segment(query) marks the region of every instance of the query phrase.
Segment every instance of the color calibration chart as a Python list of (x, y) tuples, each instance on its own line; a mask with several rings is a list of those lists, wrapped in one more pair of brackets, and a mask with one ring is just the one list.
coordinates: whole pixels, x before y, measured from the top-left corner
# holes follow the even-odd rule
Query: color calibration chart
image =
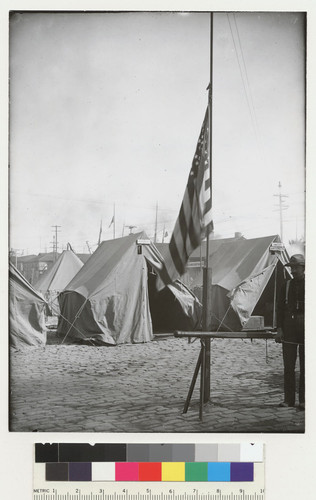
[(33, 500), (264, 500), (264, 445), (259, 443), (227, 444), (191, 444), (99, 443), (95, 444), (79, 443), (54, 443), (46, 444), (36, 443), (34, 453), (34, 477)]

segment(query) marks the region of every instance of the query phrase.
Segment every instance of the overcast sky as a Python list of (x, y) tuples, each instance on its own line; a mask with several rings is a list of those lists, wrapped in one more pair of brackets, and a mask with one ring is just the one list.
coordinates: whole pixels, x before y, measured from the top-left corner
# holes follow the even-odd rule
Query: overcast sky
[[(179, 210), (207, 103), (207, 87), (210, 77), (210, 14), (148, 13), (35, 13), (13, 14), (10, 25), (10, 247), (32, 254), (52, 249), (53, 225), (61, 226), (58, 237), (60, 250), (69, 242), (77, 252), (87, 251), (86, 240), (94, 249), (98, 239), (100, 220), (103, 219), (103, 240), (113, 237), (113, 226), (109, 227), (115, 202), (116, 222), (116, 237), (123, 235), (123, 224), (137, 226), (134, 231), (145, 229), (150, 237), (154, 235), (156, 201), (158, 205), (158, 237), (160, 242), (164, 225), (170, 236)], [(215, 236), (231, 237), (238, 231), (248, 238), (280, 233), (278, 206), (279, 180), (284, 194), (284, 241), (304, 235), (305, 141), (305, 49), (304, 16), (297, 13), (214, 13), (213, 76), (213, 201)]]

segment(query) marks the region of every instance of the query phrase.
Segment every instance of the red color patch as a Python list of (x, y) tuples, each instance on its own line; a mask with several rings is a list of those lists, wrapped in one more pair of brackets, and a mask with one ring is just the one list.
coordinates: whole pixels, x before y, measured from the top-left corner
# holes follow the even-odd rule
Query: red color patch
[(161, 481), (161, 463), (159, 462), (140, 462), (139, 465), (139, 481)]

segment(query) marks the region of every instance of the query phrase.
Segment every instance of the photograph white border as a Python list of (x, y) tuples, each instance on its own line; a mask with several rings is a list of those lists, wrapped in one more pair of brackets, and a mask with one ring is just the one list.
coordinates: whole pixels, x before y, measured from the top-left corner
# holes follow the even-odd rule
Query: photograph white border
[[(1, 63), (1, 188), (1, 259), (0, 263), (1, 275), (1, 307), (0, 312), (2, 325), (1, 346), (1, 392), (2, 398), (0, 427), (1, 437), (1, 464), (0, 469), (2, 473), (1, 492), (4, 497), (16, 500), (32, 500), (32, 490), (33, 442), (170, 442), (174, 443), (185, 442), (237, 443), (244, 442), (266, 442), (266, 500), (278, 498), (295, 499), (299, 498), (310, 499), (315, 498), (314, 475), (315, 425), (315, 392), (313, 385), (315, 367), (316, 339), (312, 322), (312, 282), (314, 273), (315, 239), (313, 235), (315, 204), (315, 132), (315, 91), (316, 5), (313, 0), (305, 1), (292, 0), (254, 1), (201, 1), (139, 1), (135, 0), (89, 1), (53, 0), (40, 1), (22, 0), (18, 1), (2, 1), (0, 9)], [(8, 354), (7, 328), (8, 294), (7, 286), (8, 268), (8, 176), (7, 172), (8, 158), (8, 14), (10, 10), (60, 10), (69, 11), (92, 10), (96, 11), (111, 10), (142, 10), (181, 11), (185, 10), (218, 11), (294, 11), (307, 12), (307, 159), (307, 205), (306, 300), (307, 304), (306, 327), (307, 334), (306, 371), (307, 385), (306, 434), (208, 434), (154, 434), (56, 433), (22, 433), (8, 432)]]

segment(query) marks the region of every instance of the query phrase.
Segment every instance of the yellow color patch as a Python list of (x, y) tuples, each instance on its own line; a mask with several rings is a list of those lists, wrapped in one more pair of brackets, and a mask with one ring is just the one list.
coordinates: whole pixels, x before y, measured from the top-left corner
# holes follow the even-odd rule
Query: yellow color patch
[(162, 481), (185, 481), (185, 462), (162, 462)]

